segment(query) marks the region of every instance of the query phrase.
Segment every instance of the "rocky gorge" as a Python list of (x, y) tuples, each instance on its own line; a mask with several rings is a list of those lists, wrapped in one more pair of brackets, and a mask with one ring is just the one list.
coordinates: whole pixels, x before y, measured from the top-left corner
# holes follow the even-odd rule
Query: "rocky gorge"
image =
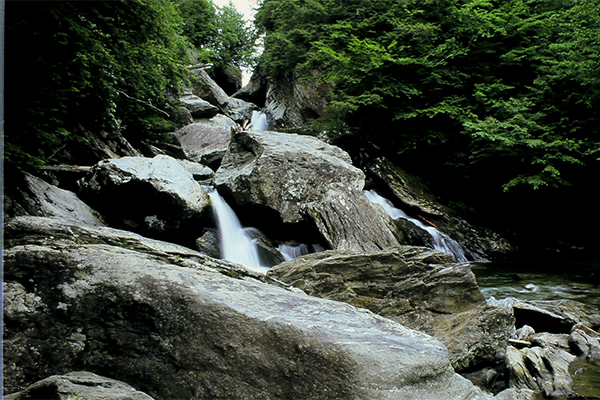
[[(91, 145), (87, 166), (48, 168), (38, 176), (21, 172), (6, 193), (4, 268), (4, 386), (7, 399), (47, 398), (52, 399), (486, 399), (583, 398), (574, 391), (571, 364), (579, 358), (598, 363), (600, 311), (580, 303), (564, 301), (485, 300), (469, 264), (513, 251), (509, 243), (491, 230), (472, 225), (440, 202), (412, 177), (382, 157), (357, 166), (344, 150), (312, 136), (244, 128), (252, 113), (262, 107), (274, 127), (298, 126), (323, 112), (319, 87), (292, 79), (266, 88), (259, 75), (235, 96), (229, 96), (200, 68), (196, 83), (181, 99), (186, 115), (172, 143), (144, 143), (134, 147), (116, 132)], [(214, 189), (230, 204), (245, 227), (250, 227), (264, 273), (222, 258), (211, 193)], [(463, 247), (466, 263), (435, 248), (432, 237), (423, 226), (433, 226)], [(390, 216), (383, 207), (369, 200), (364, 189), (376, 189), (425, 225)], [(287, 261), (281, 246), (303, 246), (311, 250)]]

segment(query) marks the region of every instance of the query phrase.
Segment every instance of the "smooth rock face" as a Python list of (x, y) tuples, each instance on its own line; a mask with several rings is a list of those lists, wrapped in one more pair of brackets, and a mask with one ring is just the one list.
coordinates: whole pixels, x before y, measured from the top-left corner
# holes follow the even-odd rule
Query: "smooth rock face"
[(330, 183), (343, 183), (361, 190), (364, 185), (364, 173), (351, 165), (351, 160), (347, 153), (337, 147), (329, 145), (313, 137), (273, 132), (263, 132), (251, 131), (237, 133), (233, 138), (221, 166), (216, 174), (215, 183), (221, 193), (228, 192), (240, 206), (246, 204), (264, 205), (278, 212), (283, 222), (295, 222), (303, 219), (300, 210), (302, 204), (323, 199)]
[(41, 179), (26, 172), (22, 172), (27, 187), (20, 188), (17, 198), (11, 199), (11, 212), (14, 211), (15, 215), (34, 215), (38, 216), (60, 218), (71, 221), (90, 225), (105, 226), (106, 223), (101, 215), (86, 204), (74, 193), (57, 187), (48, 183)]
[(95, 228), (42, 218), (24, 217), (11, 220), (7, 227), (8, 247), (5, 253), (5, 387), (8, 392), (22, 390), (35, 381), (65, 371), (81, 369), (121, 380), (156, 398), (181, 399), (221, 398), (402, 399), (480, 399), (491, 398), (451, 370), (444, 346), (430, 336), (406, 328), (392, 321), (345, 304), (311, 297), (251, 279), (235, 279), (216, 272), (220, 269), (236, 275), (230, 265), (178, 246), (142, 238), (137, 235), (108, 228)]
[(229, 118), (220, 114), (210, 119), (201, 119), (197, 120), (192, 124), (185, 126), (174, 134), (181, 145), (184, 152), (189, 160), (211, 166), (219, 164), (229, 146), (232, 135), (232, 131), (236, 126), (235, 122)]
[(127, 227), (136, 232), (153, 236), (164, 237), (177, 233), (185, 224), (200, 216), (209, 203), (209, 198), (206, 192), (194, 179), (189, 167), (168, 156), (157, 156), (153, 158), (133, 157), (126, 157), (119, 159), (104, 160), (93, 167), (89, 174), (80, 181), (81, 193), (88, 203), (92, 204), (108, 218), (112, 225), (119, 227)]
[(32, 384), (23, 391), (5, 396), (4, 400), (48, 399), (69, 400), (153, 400), (153, 398), (146, 394), (137, 390), (123, 382), (94, 374), (90, 372), (79, 371), (77, 372), (72, 372), (62, 375), (54, 375)]
[(514, 324), (513, 316), (505, 309), (487, 306), (468, 265), (455, 264), (451, 255), (420, 247), (405, 246), (367, 254), (345, 251), (330, 251), (303, 256), (283, 263), (271, 269), (268, 275), (299, 288), (311, 295), (349, 303), (356, 306), (366, 308), (380, 315), (434, 335), (448, 347), (453, 367), (463, 369), (485, 362), (503, 360), (506, 345)]

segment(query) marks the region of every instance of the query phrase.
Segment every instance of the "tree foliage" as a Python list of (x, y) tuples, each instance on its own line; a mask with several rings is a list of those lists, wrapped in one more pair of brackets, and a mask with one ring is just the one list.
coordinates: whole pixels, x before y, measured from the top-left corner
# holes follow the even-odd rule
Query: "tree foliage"
[(102, 131), (120, 130), (130, 139), (141, 139), (173, 129), (179, 108), (178, 94), (188, 77), (189, 49), (196, 47), (205, 61), (220, 65), (249, 63), (254, 43), (252, 32), (231, 5), (218, 10), (209, 0), (125, 0), (110, 2), (39, 2), (34, 6), (26, 2), (9, 2), (6, 6), (7, 19), (6, 30), (6, 113), (5, 158), (9, 163), (22, 167), (41, 165), (49, 162), (69, 142), (82, 140), (81, 129), (98, 134)]
[(436, 167), (449, 166), (475, 182), (484, 179), (507, 189), (525, 184), (534, 188), (566, 186), (577, 167), (596, 163), (600, 146), (598, 122), (600, 57), (600, 2), (595, 0), (374, 0), (369, 2), (345, 0), (264, 0), (256, 20), (265, 34), (265, 50), (261, 61), (273, 77), (293, 68), (300, 70), (319, 69), (334, 88), (327, 129), (331, 136), (345, 135), (356, 141), (369, 142), (414, 160), (434, 159)]
[(186, 45), (182, 37), (177, 34), (182, 20), (171, 2), (161, 0), (122, 2), (44, 2), (32, 7), (27, 3), (15, 2), (7, 3), (6, 72), (10, 82), (7, 88), (6, 156), (8, 161), (20, 165), (44, 163), (69, 140), (76, 140), (82, 127), (94, 132), (126, 128), (130, 134), (163, 130), (177, 110), (171, 96), (177, 94), (186, 74), (184, 61)]

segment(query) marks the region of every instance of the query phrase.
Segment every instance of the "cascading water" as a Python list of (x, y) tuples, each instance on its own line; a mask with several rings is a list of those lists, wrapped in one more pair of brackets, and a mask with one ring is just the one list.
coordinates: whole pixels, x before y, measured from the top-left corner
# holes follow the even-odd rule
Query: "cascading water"
[(408, 220), (428, 232), (432, 237), (434, 241), (434, 248), (449, 254), (452, 254), (458, 262), (468, 262), (463, 250), (459, 244), (448, 236), (434, 227), (425, 225), (420, 221), (410, 217), (401, 210), (393, 206), (391, 201), (381, 196), (373, 190), (363, 192), (371, 202), (381, 205), (386, 211), (391, 218), (395, 219), (402, 218)]
[(208, 191), (212, 204), (212, 209), (217, 220), (220, 239), (220, 245), (221, 257), (226, 260), (241, 264), (250, 269), (257, 272), (264, 273), (270, 268), (260, 265), (257, 248), (251, 237), (247, 234), (246, 230), (242, 227), (240, 222), (233, 210), (218, 193), (215, 189), (211, 188)]
[(277, 249), (283, 255), (285, 262), (293, 259), (310, 253), (310, 249), (309, 249), (308, 245), (304, 244), (294, 245), (280, 244)]
[(258, 111), (253, 111), (252, 117), (251, 120), (252, 129), (258, 131), (264, 131), (268, 130), (268, 124), (267, 115)]

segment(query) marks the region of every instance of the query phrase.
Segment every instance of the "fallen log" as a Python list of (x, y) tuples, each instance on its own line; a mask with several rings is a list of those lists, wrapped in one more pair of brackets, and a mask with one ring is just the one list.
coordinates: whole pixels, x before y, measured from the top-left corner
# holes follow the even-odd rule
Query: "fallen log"
[(516, 339), (508, 339), (508, 343), (513, 345), (520, 346), (526, 346), (528, 347), (532, 345), (532, 343), (528, 341)]
[(44, 166), (40, 169), (50, 171), (57, 171), (78, 172), (86, 172), (90, 171), (92, 167), (90, 166), (85, 166), (65, 165), (47, 165), (49, 166)]

